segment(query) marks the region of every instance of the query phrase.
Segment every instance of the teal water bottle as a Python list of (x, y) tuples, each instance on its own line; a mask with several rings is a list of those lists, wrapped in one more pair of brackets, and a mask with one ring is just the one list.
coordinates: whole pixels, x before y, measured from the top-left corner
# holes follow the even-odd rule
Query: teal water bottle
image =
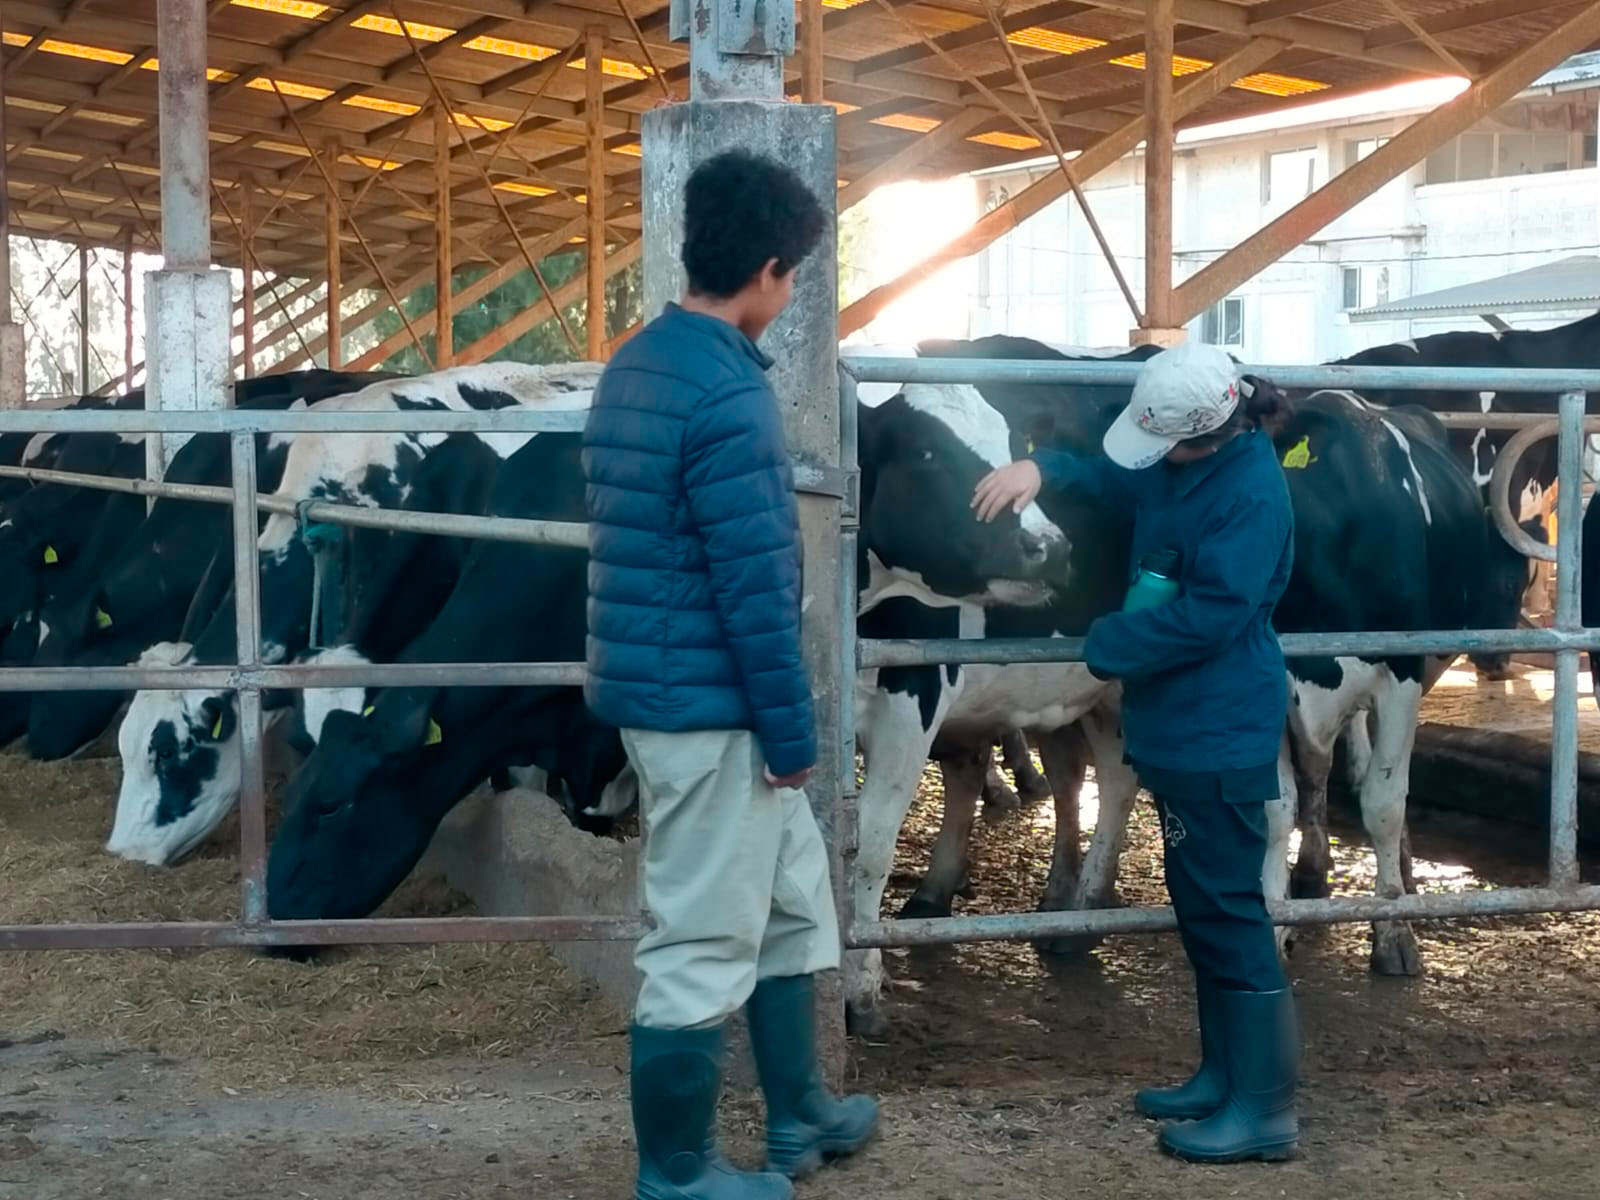
[(1123, 611), (1134, 611), (1160, 606), (1177, 598), (1180, 589), (1178, 581), (1179, 555), (1176, 550), (1167, 549), (1150, 552), (1141, 560), (1136, 578), (1125, 595)]

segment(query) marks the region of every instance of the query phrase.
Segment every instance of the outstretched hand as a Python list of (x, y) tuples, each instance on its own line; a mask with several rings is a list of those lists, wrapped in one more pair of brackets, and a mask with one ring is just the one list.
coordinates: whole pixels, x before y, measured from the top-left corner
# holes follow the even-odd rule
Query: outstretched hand
[(981, 521), (990, 522), (1008, 507), (1019, 514), (1033, 502), (1042, 486), (1042, 476), (1034, 460), (1023, 458), (993, 470), (979, 481), (970, 504)]

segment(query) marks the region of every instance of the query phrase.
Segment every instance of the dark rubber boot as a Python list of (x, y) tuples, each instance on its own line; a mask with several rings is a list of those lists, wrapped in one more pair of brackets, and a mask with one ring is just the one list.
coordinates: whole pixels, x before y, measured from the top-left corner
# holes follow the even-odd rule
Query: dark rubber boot
[(635, 1200), (793, 1200), (793, 1186), (780, 1174), (739, 1172), (718, 1153), (715, 1137), (716, 1110), (721, 1088), (722, 1029), (671, 1031), (634, 1026), (631, 1032), (632, 1072), (632, 1112), (640, 1157)]
[(1215, 993), (1220, 1015), (1228, 1083), (1228, 1097), (1217, 1111), (1203, 1120), (1164, 1126), (1159, 1137), (1163, 1149), (1181, 1159), (1202, 1163), (1223, 1163), (1249, 1160), (1282, 1161), (1293, 1157), (1298, 1147), (1298, 1125), (1294, 1101), (1297, 1071), (1298, 1048), (1293, 995), (1288, 988), (1272, 992), (1245, 992), (1220, 989)]
[(1134, 1103), (1135, 1110), (1144, 1116), (1159, 1119), (1196, 1120), (1212, 1115), (1222, 1104), (1227, 1094), (1227, 1078), (1223, 1050), (1223, 1034), (1214, 983), (1197, 979), (1197, 1002), (1201, 1049), (1201, 1065), (1188, 1081), (1178, 1086), (1145, 1088), (1136, 1093)]
[(752, 1047), (768, 1111), (767, 1129), (768, 1169), (797, 1179), (818, 1169), (826, 1160), (853, 1154), (869, 1141), (877, 1129), (878, 1105), (870, 1096), (835, 1097), (823, 1086), (815, 1048), (814, 987), (811, 975), (759, 981), (747, 1007)]

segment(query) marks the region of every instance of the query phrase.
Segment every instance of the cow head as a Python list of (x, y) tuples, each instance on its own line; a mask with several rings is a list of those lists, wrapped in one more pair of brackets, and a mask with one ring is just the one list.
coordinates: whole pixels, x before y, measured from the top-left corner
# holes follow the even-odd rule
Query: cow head
[(627, 807), (636, 789), (616, 730), (596, 723), (572, 689), (418, 689), (383, 690), (368, 716), (337, 710), (325, 716), (320, 743), (290, 784), (268, 862), (268, 906), (274, 920), (360, 918), (376, 909), (420, 861), (444, 815), (476, 786), (509, 765), (533, 763), (546, 771), (552, 790), (565, 789), (564, 809), (581, 827)]
[[(343, 710), (327, 713), (318, 747), (292, 779), (284, 798), (282, 818), (271, 847), (268, 865), (268, 903), (272, 919), (340, 919), (366, 916), (398, 886), (422, 855), (443, 812), (431, 796), (418, 804), (407, 793), (406, 776), (423, 768), (416, 760), (425, 749), (446, 754), (444, 746), (425, 747), (428, 712), (425, 701), (405, 705), (404, 713), (392, 702), (369, 718)], [(402, 761), (410, 770), (393, 768)]]
[[(154, 865), (171, 865), (193, 849), (219, 825), (238, 799), (241, 777), (235, 703), (230, 695), (202, 690), (149, 690), (136, 693), (117, 735), (123, 773), (108, 851), (125, 858)], [(189, 644), (164, 642), (147, 649), (137, 665), (155, 667), (180, 666), (193, 660)]]
[(943, 597), (980, 604), (1039, 605), (1049, 601), (1053, 588), (1067, 585), (1070, 546), (1062, 530), (1034, 503), (1020, 514), (1007, 511), (987, 525), (977, 519), (970, 506), (975, 485), (989, 471), (1012, 461), (1019, 443), (1004, 419), (974, 388), (958, 385), (912, 385), (878, 407), (860, 407), (859, 457), (862, 473), (861, 520), (865, 549), (895, 577)]

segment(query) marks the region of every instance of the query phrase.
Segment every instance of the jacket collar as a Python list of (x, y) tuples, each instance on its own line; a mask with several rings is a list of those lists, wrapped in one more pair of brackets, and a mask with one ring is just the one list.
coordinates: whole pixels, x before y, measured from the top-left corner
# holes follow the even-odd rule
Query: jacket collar
[(1249, 451), (1257, 438), (1261, 436), (1258, 431), (1248, 431), (1240, 434), (1231, 439), (1214, 453), (1201, 460), (1174, 468), (1165, 467), (1172, 472), (1171, 485), (1174, 495), (1187, 495), (1227, 463)]
[(732, 349), (752, 359), (762, 371), (768, 371), (774, 364), (774, 360), (769, 357), (737, 327), (719, 319), (683, 309), (677, 302), (668, 301), (663, 314), (674, 321), (687, 322), (723, 342)]

